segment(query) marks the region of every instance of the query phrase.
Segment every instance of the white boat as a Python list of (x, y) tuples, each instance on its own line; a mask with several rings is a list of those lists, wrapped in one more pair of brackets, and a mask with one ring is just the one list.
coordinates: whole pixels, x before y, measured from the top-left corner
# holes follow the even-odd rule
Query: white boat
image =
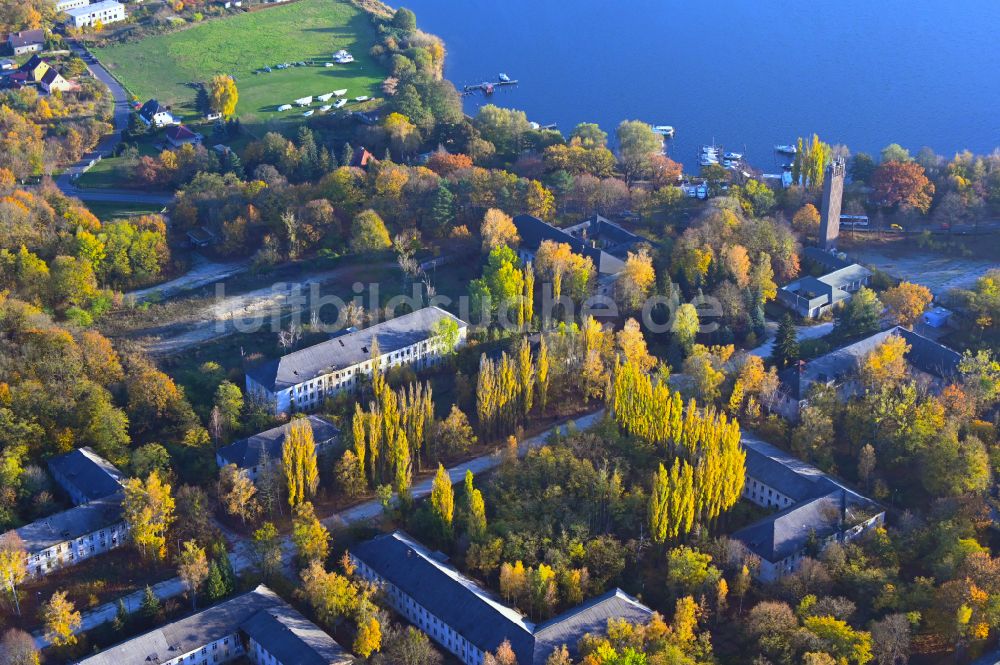
[(797, 153), (797, 147), (794, 145), (775, 145), (774, 148), (776, 152), (784, 154), (788, 154), (793, 155)]
[(333, 91), (333, 95), (337, 97), (339, 97), (343, 96), (347, 93), (347, 89), (339, 89), (341, 90), (337, 90)]
[(278, 106), (277, 111), (282, 112), (287, 111), (292, 109), (294, 107), (290, 104), (283, 104), (283, 105)]
[(331, 68), (335, 66), (334, 63), (330, 62), (326, 62), (325, 64), (324, 62), (324, 67), (329, 68)]
[(501, 73), (498, 75), (498, 79), (500, 82), (507, 83), (511, 81), (511, 78), (505, 73)]
[(333, 107), (338, 109), (343, 107), (347, 102), (348, 101), (344, 99), (340, 99), (334, 103)]
[(371, 98), (368, 96), (359, 96), (354, 98), (354, 101), (358, 102), (362, 102), (367, 101)]
[(304, 118), (305, 117), (309, 117), (313, 115), (315, 111), (311, 109), (303, 113)]
[(328, 93), (326, 94), (320, 95), (316, 97), (316, 101), (317, 100), (321, 102), (325, 102), (332, 98), (334, 96), (333, 93)]
[(739, 161), (743, 159), (743, 154), (735, 152), (726, 152), (724, 156), (727, 160)]
[(332, 105), (325, 105), (320, 107), (319, 111), (323, 113), (327, 112), (328, 111), (332, 108)]
[(307, 106), (312, 103), (313, 99), (312, 95), (294, 100), (294, 103), (299, 106)]
[(674, 136), (675, 131), (673, 126), (665, 125), (657, 125), (652, 128), (654, 133), (670, 138)]

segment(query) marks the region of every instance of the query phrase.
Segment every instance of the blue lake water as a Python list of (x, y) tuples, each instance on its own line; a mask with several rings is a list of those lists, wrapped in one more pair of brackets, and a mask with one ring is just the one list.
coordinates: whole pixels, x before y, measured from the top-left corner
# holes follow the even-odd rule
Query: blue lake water
[(698, 146), (715, 141), (734, 151), (745, 151), (752, 164), (767, 171), (783, 160), (773, 154), (772, 147), (816, 131), (827, 142), (845, 144), (854, 151), (874, 152), (894, 141), (915, 151), (926, 144), (946, 156), (964, 148), (987, 153), (1000, 145), (1000, 3), (995, 0), (961, 0), (945, 3), (916, 0), (843, 0), (827, 3), (786, 0), (704, 2), (572, 0), (407, 0), (421, 27), (444, 38), (448, 51), (446, 74), (457, 86), (493, 79), (502, 71), (521, 81), (516, 88), (499, 90), (489, 101), (478, 95), (465, 100), (468, 114), (487, 101), (525, 110), (531, 121), (556, 124), (565, 134), (580, 121), (598, 122), (609, 134), (623, 118), (676, 126), (678, 134), (669, 146), (671, 156), (694, 168)]

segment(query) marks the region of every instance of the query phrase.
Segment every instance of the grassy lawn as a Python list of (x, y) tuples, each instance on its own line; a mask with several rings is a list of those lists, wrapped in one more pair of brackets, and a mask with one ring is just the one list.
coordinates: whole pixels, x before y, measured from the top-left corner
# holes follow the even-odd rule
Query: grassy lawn
[[(202, 115), (197, 105), (200, 84), (217, 74), (229, 74), (236, 79), (240, 97), (237, 112), (244, 123), (261, 123), (277, 120), (288, 122), (302, 119), (302, 109), (277, 114), (276, 108), (301, 97), (319, 95), (346, 88), (348, 98), (376, 95), (386, 72), (367, 54), (376, 37), (369, 16), (344, 0), (300, 0), (286, 5), (204, 22), (174, 33), (151, 37), (134, 43), (120, 44), (94, 50), (100, 61), (121, 80), (129, 91), (143, 101), (152, 97), (172, 107), (175, 114), (191, 119)], [(332, 54), (342, 48), (350, 51), (356, 58), (354, 63), (327, 68), (323, 64), (331, 61)], [(304, 61), (309, 65), (257, 74), (253, 73), (266, 66)]]
[(89, 210), (103, 222), (107, 222), (119, 219), (126, 219), (130, 217), (147, 214), (159, 213), (163, 206), (157, 204), (135, 203), (103, 202), (90, 202), (85, 204)]

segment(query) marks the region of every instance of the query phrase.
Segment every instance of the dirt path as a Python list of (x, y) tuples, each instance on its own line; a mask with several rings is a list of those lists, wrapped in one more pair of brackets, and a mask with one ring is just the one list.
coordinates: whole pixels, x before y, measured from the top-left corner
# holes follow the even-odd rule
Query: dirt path
[[(131, 332), (129, 336), (137, 339), (148, 352), (155, 355), (170, 355), (239, 332), (253, 332), (252, 325), (256, 322), (265, 326), (270, 324), (273, 318), (287, 312), (294, 303), (292, 296), (308, 294), (313, 285), (321, 286), (344, 278), (351, 279), (359, 267), (351, 265), (302, 275), (293, 281), (278, 281), (271, 285), (239, 294), (209, 299), (199, 316)], [(395, 263), (386, 262), (365, 268), (387, 269), (394, 267)]]
[(164, 299), (172, 297), (180, 293), (225, 280), (230, 277), (243, 273), (248, 269), (250, 264), (249, 260), (230, 262), (214, 262), (196, 253), (192, 260), (191, 267), (185, 274), (167, 282), (154, 286), (126, 293), (124, 297), (133, 299), (139, 302), (148, 299)]

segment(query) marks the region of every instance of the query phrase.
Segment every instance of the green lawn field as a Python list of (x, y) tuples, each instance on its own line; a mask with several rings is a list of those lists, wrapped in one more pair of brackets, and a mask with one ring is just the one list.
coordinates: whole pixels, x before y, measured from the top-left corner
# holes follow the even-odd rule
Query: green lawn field
[[(172, 107), (175, 114), (193, 120), (203, 115), (198, 106), (199, 84), (220, 73), (234, 76), (239, 92), (237, 114), (245, 124), (265, 123), (275, 120), (291, 121), (302, 119), (302, 108), (277, 114), (276, 107), (302, 97), (319, 95), (346, 88), (348, 98), (377, 95), (386, 72), (367, 54), (377, 35), (369, 16), (345, 0), (300, 0), (289, 4), (208, 21), (177, 32), (151, 37), (135, 42), (95, 49), (95, 55), (141, 102), (153, 97)], [(345, 48), (355, 56), (355, 63), (326, 68), (323, 63), (332, 61), (332, 53)], [(254, 74), (263, 67), (301, 61), (312, 63), (307, 66)]]

